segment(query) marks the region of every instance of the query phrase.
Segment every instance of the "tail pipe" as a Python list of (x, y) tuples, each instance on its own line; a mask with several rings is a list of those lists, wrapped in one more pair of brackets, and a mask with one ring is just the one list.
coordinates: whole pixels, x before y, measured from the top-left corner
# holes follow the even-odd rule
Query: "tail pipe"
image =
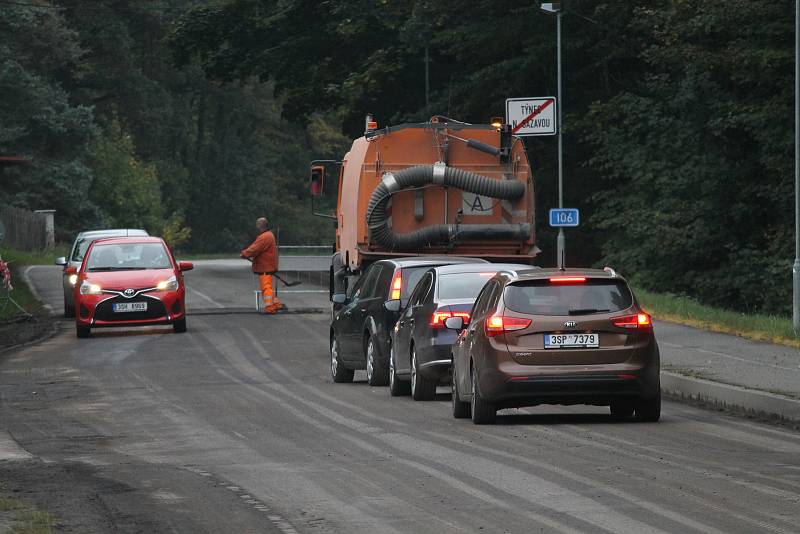
[(457, 188), (467, 192), (502, 200), (517, 200), (525, 194), (525, 184), (516, 180), (498, 180), (467, 171), (446, 166), (441, 164), (410, 167), (395, 173), (385, 173), (381, 182), (372, 193), (368, 207), (367, 220), (371, 240), (387, 250), (412, 251), (427, 246), (436, 246), (447, 245), (457, 241), (488, 240), (492, 239), (526, 241), (531, 234), (531, 224), (463, 225), (449, 224), (435, 225), (404, 234), (394, 233), (388, 224), (387, 205), (391, 195), (401, 190), (433, 184)]

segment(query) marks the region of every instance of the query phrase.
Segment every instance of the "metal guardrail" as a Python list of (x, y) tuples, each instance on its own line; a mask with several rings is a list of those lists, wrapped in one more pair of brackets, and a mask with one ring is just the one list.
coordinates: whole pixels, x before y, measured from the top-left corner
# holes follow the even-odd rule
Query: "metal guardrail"
[(295, 250), (312, 249), (314, 250), (325, 249), (333, 251), (333, 245), (279, 245), (279, 249)]

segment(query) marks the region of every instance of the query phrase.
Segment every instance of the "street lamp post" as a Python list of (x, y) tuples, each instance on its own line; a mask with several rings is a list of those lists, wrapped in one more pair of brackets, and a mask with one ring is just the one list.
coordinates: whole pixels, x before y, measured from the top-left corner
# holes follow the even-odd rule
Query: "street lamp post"
[(793, 266), (793, 327), (796, 335), (800, 335), (800, 0), (796, 0), (796, 7), (795, 42), (796, 46), (795, 57), (795, 258)]
[[(546, 12), (556, 14), (557, 26), (557, 121), (558, 153), (558, 192), (559, 196), (558, 203), (560, 208), (564, 208), (563, 165), (563, 131), (562, 110), (563, 106), (562, 93), (561, 56), (561, 18), (562, 14), (560, 2), (541, 3), (541, 9)], [(559, 268), (563, 268), (565, 260), (565, 235), (563, 227), (560, 227), (557, 238), (557, 264)]]

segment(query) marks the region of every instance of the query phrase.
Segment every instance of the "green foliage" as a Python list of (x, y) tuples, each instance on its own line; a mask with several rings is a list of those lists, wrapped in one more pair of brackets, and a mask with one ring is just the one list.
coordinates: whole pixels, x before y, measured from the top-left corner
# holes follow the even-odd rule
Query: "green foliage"
[(104, 226), (123, 228), (143, 228), (156, 235), (163, 224), (163, 211), (158, 177), (154, 165), (143, 164), (136, 156), (133, 142), (129, 134), (124, 133), (118, 120), (112, 119), (108, 129), (94, 139), (90, 147), (89, 160), (94, 178), (94, 182), (89, 197), (104, 209)]
[[(618, 0), (570, 0), (563, 3), (566, 202), (584, 210), (584, 227), (569, 234), (568, 262), (572, 264), (612, 263), (648, 289), (692, 294), (708, 303), (771, 313), (788, 313), (791, 247), (791, 187), (793, 18), (790, 0), (762, 3), (739, 0), (622, 2)], [(365, 111), (374, 112), (381, 123), (423, 119), (436, 112), (478, 123), (502, 112), (505, 97), (555, 94), (555, 20), (540, 12), (536, 2), (525, 4), (508, 0), (419, 0), (408, 2), (346, 0), (320, 3), (297, 0), (271, 4), (239, 0), (226, 5), (199, 9), (182, 16), (175, 23), (169, 38), (181, 61), (201, 65), (211, 79), (228, 80), (254, 75), (275, 81), (287, 117), (302, 120), (323, 110), (336, 115), (346, 133), (358, 135)], [(526, 144), (536, 172), (539, 215), (555, 204), (555, 148), (552, 139), (527, 139)], [(545, 263), (553, 261), (554, 235), (540, 218), (538, 239)], [(430, 103), (425, 103), (423, 57), (427, 48), (431, 60)]]
[(71, 102), (64, 85), (81, 74), (79, 66), (81, 54), (75, 33), (69, 29), (59, 12), (49, 9), (34, 9), (13, 5), (4, 5), (0, 12), (0, 155), (24, 156), (32, 162), (28, 165), (0, 170), (3, 182), (0, 192), (0, 202), (35, 209), (57, 209), (59, 220), (70, 225), (81, 219), (91, 220), (96, 218), (96, 207), (87, 201), (86, 194), (91, 183), (91, 176), (85, 164), (85, 147), (95, 128), (90, 107)]

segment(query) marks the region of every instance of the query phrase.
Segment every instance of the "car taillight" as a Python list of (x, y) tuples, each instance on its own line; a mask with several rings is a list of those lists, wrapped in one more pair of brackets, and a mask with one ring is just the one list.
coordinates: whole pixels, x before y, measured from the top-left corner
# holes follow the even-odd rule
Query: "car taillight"
[(448, 318), (453, 317), (461, 317), (464, 321), (465, 324), (469, 322), (470, 318), (470, 314), (466, 312), (461, 312), (439, 311), (438, 310), (433, 313), (430, 324), (430, 327), (436, 329), (440, 329), (445, 327), (444, 323)]
[(644, 312), (635, 314), (611, 318), (611, 320), (614, 326), (629, 329), (652, 330), (652, 321), (650, 315)]
[(508, 332), (526, 329), (530, 326), (532, 322), (531, 319), (512, 317), (498, 315), (494, 315), (487, 318), (485, 322), (485, 332), (488, 337), (496, 336)]
[(402, 282), (402, 273), (401, 269), (397, 269), (394, 273), (392, 282), (391, 287), (391, 296), (390, 300), (400, 300), (401, 296)]

